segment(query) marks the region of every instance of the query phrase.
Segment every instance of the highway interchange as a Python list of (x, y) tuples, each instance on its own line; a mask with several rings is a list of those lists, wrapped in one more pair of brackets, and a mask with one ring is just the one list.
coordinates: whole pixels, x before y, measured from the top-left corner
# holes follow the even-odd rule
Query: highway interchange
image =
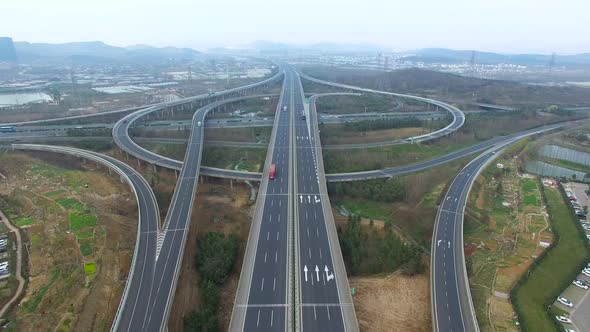
[[(295, 329), (309, 331), (356, 331), (358, 327), (326, 188), (326, 181), (349, 181), (388, 177), (427, 169), (489, 148), (467, 165), (452, 182), (439, 208), (435, 223), (432, 247), (431, 281), (433, 324), (434, 331), (477, 331), (478, 327), (470, 295), (463, 254), (462, 230), (465, 201), (473, 182), (479, 173), (502, 149), (523, 137), (560, 128), (569, 124), (551, 125), (496, 138), (432, 160), (402, 167), (354, 173), (329, 175), (324, 174), (315, 101), (320, 95), (312, 97), (306, 104), (299, 74), (288, 66), (283, 66), (271, 81), (283, 78), (283, 85), (277, 109), (263, 174), (213, 169), (201, 167), (204, 128), (209, 123), (205, 118), (209, 111), (226, 103), (259, 96), (243, 96), (257, 84), (222, 92), (211, 102), (195, 111), (191, 126), (191, 133), (184, 160), (179, 161), (157, 155), (139, 146), (129, 136), (129, 128), (134, 121), (156, 111), (193, 102), (207, 100), (207, 96), (198, 96), (176, 102), (123, 111), (128, 114), (113, 126), (113, 138), (116, 144), (128, 153), (151, 164), (180, 171), (172, 202), (164, 223), (160, 224), (158, 208), (151, 188), (136, 171), (119, 160), (92, 152), (64, 147), (15, 144), (12, 148), (64, 153), (97, 161), (117, 171), (130, 183), (137, 197), (140, 219), (135, 253), (124, 295), (112, 327), (112, 331), (162, 331), (166, 328), (190, 222), (191, 213), (200, 174), (261, 182), (230, 326), (231, 331), (283, 331)], [(424, 98), (367, 89), (323, 81), (300, 75), (315, 82), (367, 93), (381, 93), (428, 102), (448, 110), (453, 116), (452, 123), (439, 131), (415, 137), (415, 143), (445, 136), (459, 129), (465, 121), (464, 113), (449, 104)], [(270, 181), (268, 174), (272, 163), (277, 167), (276, 177)]]

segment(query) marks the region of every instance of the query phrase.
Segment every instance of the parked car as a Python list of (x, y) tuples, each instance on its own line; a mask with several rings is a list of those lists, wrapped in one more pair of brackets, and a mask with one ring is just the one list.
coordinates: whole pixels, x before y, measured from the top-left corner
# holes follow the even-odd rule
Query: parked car
[(582, 270), (582, 274), (583, 274), (588, 277), (590, 277), (590, 269), (586, 268)]
[(589, 287), (582, 282), (581, 280), (577, 279), (573, 281), (572, 284), (576, 286), (585, 290), (588, 290)]
[(564, 316), (556, 316), (556, 318), (559, 322), (571, 324), (573, 322), (570, 319)]
[(564, 305), (568, 307), (573, 308), (573, 303), (567, 299), (563, 297), (558, 297), (557, 301)]

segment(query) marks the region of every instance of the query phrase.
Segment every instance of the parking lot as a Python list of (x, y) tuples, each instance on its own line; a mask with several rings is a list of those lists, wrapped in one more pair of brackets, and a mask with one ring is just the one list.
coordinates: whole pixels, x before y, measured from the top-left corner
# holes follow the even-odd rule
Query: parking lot
[[(590, 290), (585, 290), (575, 285), (572, 284), (560, 295), (573, 303), (573, 308), (570, 308), (557, 301), (553, 305), (568, 312), (572, 323), (562, 323), (563, 327), (567, 330), (578, 331), (590, 331)], [(589, 188), (588, 184), (574, 183), (567, 183), (563, 185), (565, 190), (573, 194), (581, 210), (583, 210), (583, 206), (590, 206), (590, 197), (585, 193)], [(590, 283), (590, 277), (589, 277), (581, 273), (576, 278)], [(586, 230), (586, 235), (590, 234), (590, 231)]]

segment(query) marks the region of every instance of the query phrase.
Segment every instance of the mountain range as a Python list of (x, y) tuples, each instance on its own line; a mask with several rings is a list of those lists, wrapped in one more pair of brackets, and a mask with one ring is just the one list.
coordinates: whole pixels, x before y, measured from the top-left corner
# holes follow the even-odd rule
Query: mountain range
[(137, 45), (126, 47), (120, 47), (109, 45), (101, 41), (79, 42), (63, 43), (59, 44), (23, 42), (21, 41), (13, 42), (11, 38), (5, 37), (0, 37), (0, 61), (17, 61), (21, 63), (33, 63), (37, 62), (50, 63), (60, 62), (73, 63), (111, 63), (146, 62), (168, 60), (191, 60), (201, 56), (201, 53), (193, 49), (189, 48), (163, 47), (161, 48), (145, 45)]

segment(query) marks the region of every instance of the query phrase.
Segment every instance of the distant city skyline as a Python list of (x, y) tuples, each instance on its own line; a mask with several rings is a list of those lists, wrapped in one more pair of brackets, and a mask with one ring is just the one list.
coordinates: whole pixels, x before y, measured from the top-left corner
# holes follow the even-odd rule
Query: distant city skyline
[(50, 1), (20, 0), (3, 3), (3, 17), (0, 21), (0, 35), (10, 36), (16, 41), (59, 43), (82, 41), (101, 41), (118, 47), (139, 44), (162, 46), (190, 47), (200, 50), (223, 46), (237, 46), (260, 40), (300, 45), (327, 42), (347, 44), (371, 44), (395, 51), (434, 47), (507, 53), (548, 53), (569, 54), (590, 52), (588, 14), (590, 10), (590, 0), (496, 0), (492, 1), (462, 0), (418, 0), (400, 3), (371, 0), (276, 1), (250, 0), (201, 1), (175, 0), (163, 2), (156, 0), (104, 0), (92, 3), (73, 0), (58, 0)]

